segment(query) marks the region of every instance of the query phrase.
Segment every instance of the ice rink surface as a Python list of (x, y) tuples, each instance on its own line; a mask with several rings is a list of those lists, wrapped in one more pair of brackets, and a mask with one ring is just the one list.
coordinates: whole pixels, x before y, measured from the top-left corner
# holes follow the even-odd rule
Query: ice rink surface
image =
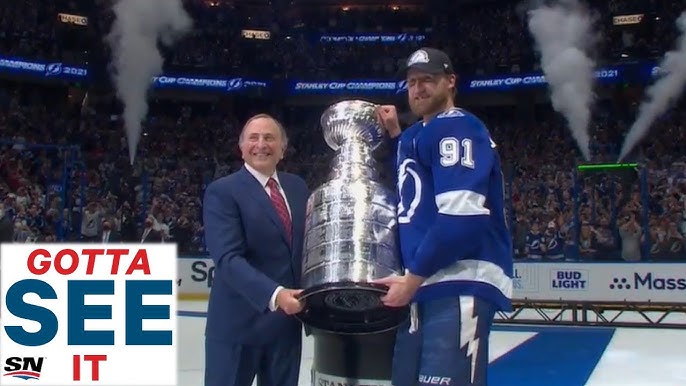
[[(491, 335), (489, 386), (686, 386), (686, 330), (649, 329), (643, 328), (496, 326)], [(179, 386), (203, 386), (205, 309), (207, 303), (200, 301), (190, 302), (185, 301), (179, 303)], [(300, 386), (311, 386), (310, 371), (313, 354), (312, 339), (304, 337), (304, 342)]]

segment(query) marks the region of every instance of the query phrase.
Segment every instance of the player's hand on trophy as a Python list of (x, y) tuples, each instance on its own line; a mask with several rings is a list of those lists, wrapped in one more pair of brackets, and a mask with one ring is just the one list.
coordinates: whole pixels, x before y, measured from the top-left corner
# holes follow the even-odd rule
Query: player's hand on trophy
[(377, 118), (382, 126), (388, 133), (391, 138), (397, 138), (401, 133), (401, 129), (400, 125), (397, 111), (395, 106), (391, 105), (381, 105), (376, 108), (376, 112)]
[(299, 300), (298, 296), (303, 290), (283, 289), (277, 293), (275, 302), (278, 308), (288, 315), (293, 315), (298, 313), (302, 311), (304, 306), (303, 302)]
[(388, 307), (402, 307), (409, 304), (424, 280), (424, 278), (409, 273), (402, 276), (392, 275), (380, 279), (374, 280), (374, 283), (388, 286), (388, 291), (386, 295), (381, 297), (381, 301)]

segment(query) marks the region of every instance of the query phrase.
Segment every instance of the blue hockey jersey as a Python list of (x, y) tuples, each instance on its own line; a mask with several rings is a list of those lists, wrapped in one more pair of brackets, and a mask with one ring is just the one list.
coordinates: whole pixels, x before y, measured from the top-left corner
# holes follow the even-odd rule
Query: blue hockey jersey
[(408, 128), (392, 144), (396, 149), (395, 167), (397, 171), (399, 240), (403, 264), (409, 272), (427, 278), (413, 300), (420, 301), (450, 296), (470, 295), (477, 296), (493, 303), (498, 310), (511, 311), (513, 264), (513, 246), (504, 211), (504, 182), (496, 146), (484, 124), (476, 117), (465, 110), (454, 108), (438, 115), (426, 124), (419, 122)]

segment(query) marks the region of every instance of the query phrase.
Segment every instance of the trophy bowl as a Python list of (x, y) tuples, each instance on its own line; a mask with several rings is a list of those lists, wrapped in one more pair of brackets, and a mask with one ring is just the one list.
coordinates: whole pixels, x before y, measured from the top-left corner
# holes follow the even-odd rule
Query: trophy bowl
[(308, 199), (302, 272), (302, 288), (301, 301), (305, 302), (304, 310), (298, 316), (304, 324), (317, 329), (344, 334), (364, 334), (381, 332), (396, 328), (407, 314), (408, 308), (391, 308), (384, 306), (380, 299), (388, 291), (386, 286), (373, 283), (374, 280), (394, 274), (402, 274), (397, 241), (396, 194), (379, 181), (379, 171), (372, 153), (383, 142), (384, 132), (376, 118), (375, 105), (365, 101), (356, 100), (339, 102), (328, 108), (320, 118), (325, 141), (336, 153), (332, 161), (328, 181), (316, 189)]

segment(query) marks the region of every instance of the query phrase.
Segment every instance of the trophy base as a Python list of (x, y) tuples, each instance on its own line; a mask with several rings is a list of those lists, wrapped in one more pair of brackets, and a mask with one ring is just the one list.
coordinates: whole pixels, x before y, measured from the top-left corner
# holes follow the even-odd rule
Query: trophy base
[(392, 386), (392, 368), (396, 337), (396, 330), (390, 330), (375, 334), (359, 334), (355, 335), (330, 333), (313, 329), (311, 333), (313, 344), (313, 356), (311, 372), (312, 385), (357, 385)]
[(410, 307), (396, 308), (385, 307), (380, 298), (387, 293), (387, 286), (370, 283), (340, 282), (319, 285), (308, 289), (301, 293), (300, 299), (305, 302), (304, 310), (296, 316), (306, 325), (319, 330), (342, 334), (374, 334), (394, 329), (406, 318)]

